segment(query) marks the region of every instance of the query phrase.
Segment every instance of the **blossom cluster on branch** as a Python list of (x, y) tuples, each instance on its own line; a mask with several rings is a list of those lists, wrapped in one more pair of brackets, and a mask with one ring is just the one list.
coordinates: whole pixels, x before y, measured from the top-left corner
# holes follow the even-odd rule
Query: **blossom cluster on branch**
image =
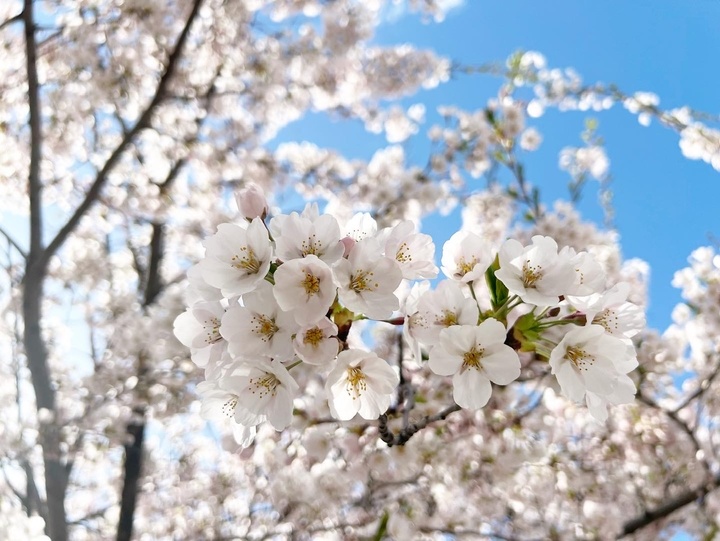
[(387, 411), (397, 394), (401, 375), (377, 354), (351, 346), (348, 339), (354, 321), (373, 320), (392, 325), (404, 325), (405, 337), (419, 363), (426, 361), (433, 374), (452, 377), (454, 401), (462, 408), (478, 409), (488, 404), (493, 384), (507, 385), (521, 377), (521, 353), (547, 360), (565, 396), (575, 402), (585, 402), (596, 419), (606, 420), (608, 404), (632, 403), (637, 388), (628, 375), (638, 364), (631, 338), (645, 327), (641, 308), (627, 300), (630, 286), (622, 281), (607, 290), (605, 272), (591, 254), (568, 247), (559, 250), (554, 239), (536, 234), (527, 246), (512, 238), (503, 243), (497, 255), (483, 238), (467, 230), (457, 232), (443, 245), (442, 268), (445, 277), (433, 291), (426, 280), (410, 289), (401, 306), (398, 293), (403, 282), (437, 278), (433, 240), (407, 221), (382, 229), (368, 213), (355, 214), (342, 228), (334, 216), (319, 213), (317, 204), (309, 204), (302, 213), (280, 214), (268, 220), (268, 206), (259, 187), (251, 185), (236, 196), (245, 221), (220, 224), (216, 233), (205, 241), (206, 255), (189, 273), (188, 310), (176, 318), (173, 332), (190, 349), (194, 362), (205, 369), (206, 380), (197, 386), (203, 401), (202, 414), (209, 419), (231, 419), (238, 442), (249, 446), (260, 423), (267, 421), (278, 431), (289, 426), (301, 388), (289, 371), (301, 364), (310, 365), (323, 380), (331, 417), (345, 422), (358, 415), (372, 421)]

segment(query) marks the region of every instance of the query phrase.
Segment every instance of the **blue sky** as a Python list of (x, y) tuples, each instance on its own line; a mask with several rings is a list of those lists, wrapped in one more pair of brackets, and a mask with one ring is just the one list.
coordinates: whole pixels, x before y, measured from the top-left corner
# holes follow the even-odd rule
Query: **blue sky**
[[(539, 51), (545, 55), (550, 67), (574, 67), (587, 83), (599, 82), (614, 83), (627, 92), (652, 91), (661, 97), (660, 107), (671, 108), (687, 105), (710, 113), (720, 113), (717, 66), (720, 55), (720, 0), (696, 0), (689, 2), (655, 0), (624, 2), (618, 0), (558, 2), (446, 0), (454, 6), (442, 24), (422, 24), (418, 18), (395, 9), (374, 40), (380, 44), (412, 43), (470, 65), (502, 60), (518, 49)], [(624, 257), (640, 257), (651, 264), (649, 324), (662, 329), (669, 325), (671, 309), (681, 298), (670, 284), (674, 272), (685, 266), (688, 255), (695, 247), (711, 244), (711, 236), (720, 234), (717, 205), (720, 200), (720, 174), (703, 162), (691, 162), (681, 155), (676, 134), (654, 122), (648, 129), (639, 125), (636, 118), (618, 106), (610, 111), (590, 114), (550, 112), (534, 123), (545, 137), (541, 149), (527, 160), (528, 178), (540, 187), (546, 204), (567, 196), (568, 177), (557, 169), (558, 152), (564, 145), (580, 146), (584, 120), (590, 115), (600, 120), (599, 133), (605, 140), (612, 170), (616, 229), (620, 232)], [(308, 139), (356, 158), (367, 158), (386, 143), (382, 137), (365, 134), (360, 126), (334, 123), (315, 114), (282, 132), (281, 139)], [(427, 106), (426, 130), (436, 119), (435, 108), (442, 104), (455, 104), (468, 109), (480, 108), (497, 90), (498, 80), (488, 76), (464, 76), (405, 100), (405, 105), (422, 102)], [(590, 183), (580, 207), (585, 217), (601, 222), (602, 216), (596, 201), (596, 185)], [(426, 228), (441, 243), (459, 223), (455, 216)], [(422, 160), (424, 148), (419, 141), (411, 141), (406, 148), (409, 156)]]

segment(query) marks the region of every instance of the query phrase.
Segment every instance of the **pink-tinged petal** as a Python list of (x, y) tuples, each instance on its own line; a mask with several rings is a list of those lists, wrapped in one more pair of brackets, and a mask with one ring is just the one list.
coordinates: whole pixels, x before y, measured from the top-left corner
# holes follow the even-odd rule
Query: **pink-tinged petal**
[(293, 398), (290, 392), (283, 389), (279, 389), (274, 399), (272, 407), (268, 411), (267, 416), (268, 420), (276, 430), (280, 431), (286, 428), (291, 423), (293, 415)]
[(519, 358), (516, 352), (511, 348), (503, 344), (494, 346), (485, 352), (481, 360), (482, 368), (490, 380), (494, 383), (502, 385), (506, 385), (514, 381), (520, 376), (521, 370), (521, 366)]
[(492, 387), (490, 381), (483, 375), (481, 371), (474, 369), (470, 369), (457, 374), (453, 378), (453, 397), (456, 403), (463, 408), (470, 409), (479, 409), (485, 406), (489, 400), (492, 393)]
[(449, 376), (458, 372), (463, 364), (463, 358), (460, 356), (448, 353), (442, 346), (435, 346), (430, 351), (428, 365), (434, 373), (443, 376)]
[(615, 385), (618, 375), (612, 362), (606, 359), (601, 358), (597, 358), (590, 364), (586, 365), (587, 369), (581, 371), (587, 390), (603, 395), (607, 395), (611, 393)]
[(329, 387), (329, 403), (332, 416), (339, 420), (344, 421), (352, 419), (358, 413), (360, 406), (360, 400), (352, 391), (348, 392), (347, 385), (347, 380), (344, 378)]
[(564, 361), (559, 364), (558, 368), (553, 368), (552, 372), (556, 377), (561, 388), (563, 394), (571, 400), (575, 402), (581, 402), (585, 394), (585, 385), (581, 377), (570, 361)]

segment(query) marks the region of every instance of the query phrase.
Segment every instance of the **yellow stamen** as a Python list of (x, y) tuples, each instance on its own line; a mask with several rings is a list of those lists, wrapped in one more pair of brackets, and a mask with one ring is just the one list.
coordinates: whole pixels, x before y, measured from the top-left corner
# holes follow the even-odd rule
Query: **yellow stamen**
[(367, 388), (366, 379), (365, 375), (359, 367), (347, 367), (347, 382), (346, 389), (348, 393), (354, 400), (358, 399)]
[(244, 245), (241, 249), (242, 255), (234, 255), (231, 259), (233, 267), (239, 270), (243, 270), (250, 274), (257, 274), (260, 269), (261, 263), (256, 257), (252, 248)]

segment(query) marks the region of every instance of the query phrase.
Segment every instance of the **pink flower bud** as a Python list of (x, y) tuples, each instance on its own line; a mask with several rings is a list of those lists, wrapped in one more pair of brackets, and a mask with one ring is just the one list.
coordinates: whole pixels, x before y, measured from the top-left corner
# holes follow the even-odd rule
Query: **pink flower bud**
[(247, 220), (251, 221), (257, 217), (264, 219), (268, 212), (268, 204), (263, 189), (255, 183), (249, 183), (236, 194), (236, 202), (241, 213)]
[(348, 236), (343, 238), (339, 241), (344, 245), (344, 253), (342, 257), (347, 258), (356, 243), (356, 241), (351, 237)]

